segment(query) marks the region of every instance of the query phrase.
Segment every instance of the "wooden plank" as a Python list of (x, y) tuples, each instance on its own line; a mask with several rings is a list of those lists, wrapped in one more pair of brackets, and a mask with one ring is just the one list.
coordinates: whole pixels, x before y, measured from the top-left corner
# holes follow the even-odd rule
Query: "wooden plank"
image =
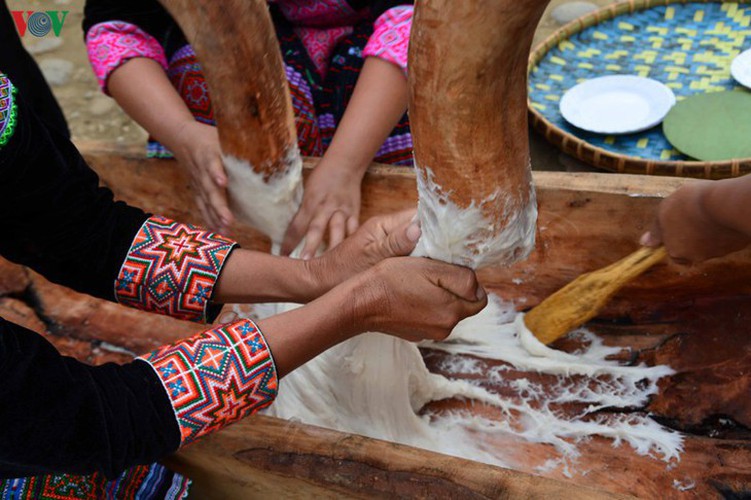
[(28, 287), (29, 283), (28, 275), (27, 274), (23, 267), (12, 263), (0, 257), (0, 296), (22, 293)]
[(170, 343), (190, 336), (204, 330), (205, 325), (182, 321), (168, 317), (128, 308), (121, 305), (78, 293), (65, 287), (52, 283), (30, 270), (31, 278), (30, 292), (33, 298), (37, 312), (50, 323), (50, 329), (55, 335), (87, 342), (103, 342), (138, 355), (148, 352), (166, 343)]
[(492, 498), (566, 499), (574, 496), (579, 499), (621, 498), (586, 487), (573, 488), (565, 483), (395, 444), (262, 416), (255, 416), (236, 424), (187, 448), (167, 462), (170, 466), (194, 479), (197, 497), (208, 499), (253, 498), (271, 493), (278, 498), (382, 498), (386, 497), (440, 499), (456, 498), (469, 499)]

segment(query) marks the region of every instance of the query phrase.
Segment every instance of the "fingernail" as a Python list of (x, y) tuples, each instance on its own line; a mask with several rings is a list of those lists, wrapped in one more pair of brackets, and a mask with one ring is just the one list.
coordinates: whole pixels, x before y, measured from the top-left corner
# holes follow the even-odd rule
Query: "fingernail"
[(421, 235), (421, 229), (417, 223), (413, 223), (407, 228), (406, 234), (409, 240), (413, 242), (417, 242)]
[(643, 246), (647, 246), (651, 245), (652, 237), (650, 232), (646, 232), (641, 236), (640, 240), (640, 244)]
[(477, 300), (480, 301), (484, 300), (487, 296), (486, 292), (482, 286), (478, 286), (477, 293), (476, 291)]

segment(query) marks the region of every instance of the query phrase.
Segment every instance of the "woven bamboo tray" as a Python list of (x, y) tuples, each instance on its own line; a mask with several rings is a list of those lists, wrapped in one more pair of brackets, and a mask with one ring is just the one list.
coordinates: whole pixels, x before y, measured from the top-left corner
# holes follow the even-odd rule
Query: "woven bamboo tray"
[(620, 173), (690, 177), (712, 179), (735, 177), (751, 173), (751, 158), (712, 162), (696, 161), (684, 156), (672, 148), (662, 134), (661, 126), (642, 133), (616, 137), (593, 134), (579, 130), (564, 121), (558, 110), (558, 100), (567, 89), (585, 79), (608, 74), (637, 74), (654, 78), (665, 83), (674, 90), (679, 100), (694, 93), (730, 90), (746, 91), (732, 80), (728, 70), (733, 57), (751, 45), (751, 0), (724, 2), (705, 0), (632, 0), (605, 7), (575, 20), (558, 30), (535, 48), (530, 57), (529, 109), (532, 126), (560, 150), (593, 166)]

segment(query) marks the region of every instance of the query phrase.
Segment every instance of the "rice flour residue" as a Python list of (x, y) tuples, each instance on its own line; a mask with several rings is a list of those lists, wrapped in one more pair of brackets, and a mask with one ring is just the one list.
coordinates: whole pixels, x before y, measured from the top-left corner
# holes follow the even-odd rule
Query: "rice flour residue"
[[(266, 411), (271, 415), (512, 468), (529, 468), (528, 460), (518, 455), (525, 443), (546, 443), (552, 452), (534, 467), (541, 472), (561, 467), (567, 475), (576, 470), (577, 443), (592, 436), (602, 436), (631, 446), (638, 454), (656, 456), (668, 462), (679, 459), (684, 438), (640, 413), (598, 412), (603, 409), (642, 408), (650, 396), (657, 393), (659, 379), (674, 372), (668, 367), (624, 366), (607, 358), (621, 350), (605, 346), (597, 336), (580, 330), (588, 345), (575, 355), (549, 349), (518, 328), (523, 316), (515, 312), (513, 306), (491, 295), (488, 307), (476, 316), (461, 322), (447, 341), (423, 343), (421, 347), (447, 352), (440, 370), (448, 376), (430, 373), (417, 345), (380, 333), (363, 334), (327, 351), (281, 380), (278, 400)], [(482, 414), (472, 414), (469, 410), (433, 413), (421, 411), (428, 402), (459, 398), (484, 407)], [(268, 315), (296, 306), (278, 305), (256, 313)], [(498, 361), (489, 368), (481, 365), (483, 360)]]

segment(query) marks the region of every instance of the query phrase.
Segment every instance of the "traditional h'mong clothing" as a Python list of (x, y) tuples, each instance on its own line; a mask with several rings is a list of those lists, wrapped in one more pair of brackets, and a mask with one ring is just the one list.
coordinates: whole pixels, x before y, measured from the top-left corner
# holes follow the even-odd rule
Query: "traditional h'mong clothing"
[[(413, 10), (412, 1), (380, 0), (273, 0), (269, 2), (282, 54), (296, 117), (299, 147), (304, 156), (322, 156), (331, 141), (352, 94), (365, 57), (378, 57), (396, 65), (406, 72), (408, 43)], [(196, 119), (201, 123), (215, 124), (213, 111), (205, 80), (195, 54), (177, 25), (156, 0), (87, 0), (85, 12), (84, 28), (90, 61), (101, 87), (106, 92), (108, 76), (123, 63), (135, 57), (146, 57), (158, 62), (166, 71), (172, 83)], [(374, 157), (375, 162), (412, 166), (412, 140), (406, 113)], [(148, 154), (152, 157), (171, 157), (171, 153), (159, 143), (149, 139)]]
[[(262, 333), (252, 321), (244, 320), (210, 329), (194, 337), (161, 348), (126, 365), (109, 364), (93, 367), (62, 355), (40, 335), (0, 318), (0, 499), (36, 499), (184, 498), (189, 481), (152, 462), (176, 451), (180, 447), (271, 404), (277, 393), (277, 374), (273, 359)], [(12, 19), (5, 8), (0, 8), (0, 228), (0, 256), (38, 271), (50, 280), (81, 292), (137, 308), (194, 321), (210, 321), (218, 310), (211, 300), (215, 283), (236, 242), (201, 228), (166, 219), (113, 200), (112, 192), (104, 188), (69, 140), (66, 124), (40, 74), (16, 37)], [(217, 349), (224, 362), (220, 370), (216, 367)]]

